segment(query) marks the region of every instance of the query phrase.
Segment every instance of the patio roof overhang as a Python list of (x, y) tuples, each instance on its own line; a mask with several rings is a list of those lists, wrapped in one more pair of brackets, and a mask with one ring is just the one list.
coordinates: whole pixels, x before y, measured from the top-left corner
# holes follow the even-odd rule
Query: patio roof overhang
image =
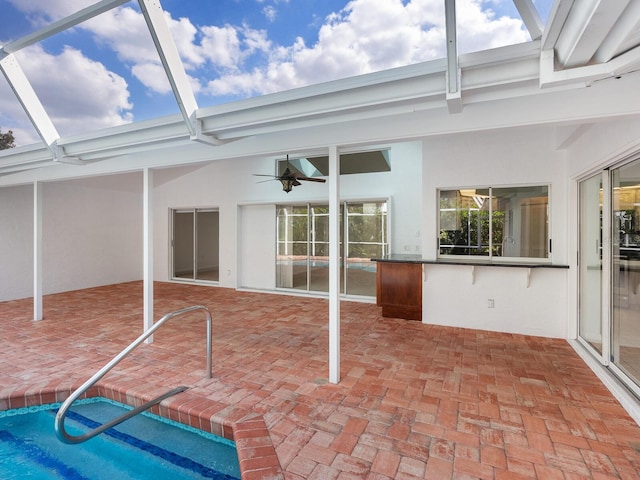
[[(72, 137), (60, 137), (18, 67), (11, 62), (14, 51), (108, 9), (123, 4), (123, 0), (104, 0), (29, 36), (5, 46), (0, 52), (0, 65), (43, 139), (44, 143), (0, 152), (0, 186), (39, 180), (43, 167), (57, 166), (61, 175), (74, 176), (68, 168), (108, 161), (113, 169), (120, 170), (119, 158), (135, 159), (146, 166), (164, 165), (163, 152), (181, 151), (179, 160), (173, 155), (173, 164), (278, 153), (284, 136), (295, 148), (296, 138), (336, 125), (350, 125), (348, 143), (386, 141), (460, 132), (540, 124), (553, 125), (579, 125), (607, 118), (640, 114), (640, 102), (629, 102), (635, 91), (622, 77), (631, 76), (640, 68), (640, 2), (626, 0), (615, 2), (556, 2), (543, 32), (531, 0), (515, 1), (534, 41), (463, 55), (451, 49), (447, 58), (296, 89), (207, 108), (198, 108), (157, 3), (139, 0), (180, 108), (182, 114), (112, 128)], [(454, 21), (449, 27), (448, 38), (456, 38)], [(600, 80), (623, 79), (613, 87)], [(447, 13), (453, 11), (454, 1), (446, 1)], [(362, 133), (357, 126), (366, 124), (370, 133)], [(340, 141), (333, 132), (332, 141)]]

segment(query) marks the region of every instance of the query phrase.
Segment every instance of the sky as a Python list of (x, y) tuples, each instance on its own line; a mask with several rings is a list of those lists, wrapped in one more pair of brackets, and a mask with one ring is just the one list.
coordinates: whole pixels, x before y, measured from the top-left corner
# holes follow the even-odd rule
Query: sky
[[(444, 0), (160, 0), (199, 106), (205, 107), (323, 82), (441, 58), (445, 56), (445, 31)], [(131, 1), (15, 54), (16, 58), (62, 137), (177, 113), (178, 107), (136, 1)], [(456, 0), (458, 53), (477, 51), (531, 40), (511, 0)], [(0, 0), (0, 47), (96, 2), (92, 0)], [(12, 130), (19, 146), (41, 141), (4, 77), (0, 74), (0, 131)], [(532, 0), (545, 22), (554, 0)]]

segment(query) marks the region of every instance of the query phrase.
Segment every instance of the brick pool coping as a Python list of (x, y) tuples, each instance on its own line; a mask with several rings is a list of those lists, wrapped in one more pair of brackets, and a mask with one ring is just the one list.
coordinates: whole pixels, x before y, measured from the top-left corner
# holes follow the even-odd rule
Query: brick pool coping
[[(153, 413), (169, 419), (216, 435), (235, 442), (236, 446), (242, 480), (284, 480), (284, 475), (270, 436), (262, 415), (252, 412), (240, 412), (220, 403), (185, 391), (167, 399), (148, 410)], [(22, 389), (8, 390), (0, 390), (0, 410), (12, 409), (63, 402), (78, 387), (74, 385), (39, 388), (26, 386)], [(81, 398), (102, 397), (135, 407), (149, 401), (165, 392), (167, 388), (160, 388), (156, 391), (146, 391), (142, 392), (99, 381), (95, 386), (89, 389)]]

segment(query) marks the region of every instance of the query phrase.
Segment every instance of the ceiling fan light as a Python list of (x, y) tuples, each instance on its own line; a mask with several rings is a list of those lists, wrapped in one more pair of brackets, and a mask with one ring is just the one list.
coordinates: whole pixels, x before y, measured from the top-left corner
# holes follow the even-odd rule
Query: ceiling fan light
[(281, 181), (283, 187), (283, 191), (287, 192), (287, 193), (291, 191), (295, 183), (295, 178), (291, 177), (286, 177), (278, 179)]

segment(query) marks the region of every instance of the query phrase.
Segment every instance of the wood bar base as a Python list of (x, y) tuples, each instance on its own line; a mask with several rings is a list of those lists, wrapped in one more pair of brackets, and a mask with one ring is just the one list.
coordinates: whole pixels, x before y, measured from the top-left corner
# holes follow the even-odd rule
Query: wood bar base
[(422, 265), (418, 263), (388, 262), (379, 261), (377, 265), (377, 305), (382, 306), (382, 316), (422, 321)]

